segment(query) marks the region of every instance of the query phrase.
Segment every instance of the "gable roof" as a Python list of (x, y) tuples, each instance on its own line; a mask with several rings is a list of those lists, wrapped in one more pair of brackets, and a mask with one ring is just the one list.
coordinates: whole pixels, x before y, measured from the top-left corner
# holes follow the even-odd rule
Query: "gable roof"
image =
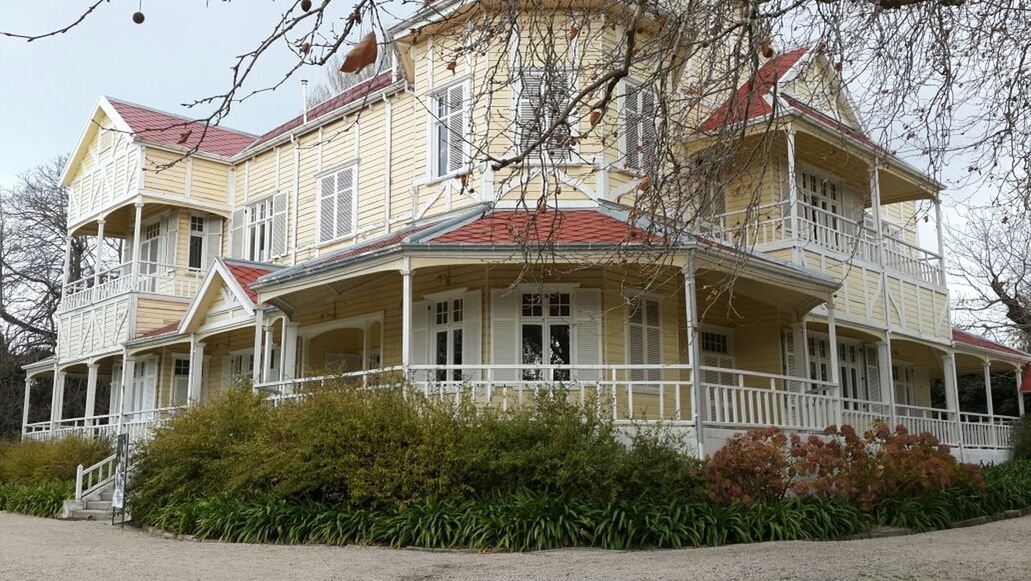
[(732, 97), (714, 110), (699, 127), (700, 132), (712, 132), (724, 126), (760, 118), (773, 113), (774, 109), (768, 100), (774, 88), (810, 51), (811, 47), (806, 46), (776, 55), (761, 65), (752, 79), (743, 83)]
[(196, 150), (201, 153), (227, 158), (231, 157), (252, 143), (257, 139), (254, 135), (220, 126), (212, 125), (205, 127), (205, 123), (179, 115), (165, 112), (115, 98), (104, 97), (129, 129), (136, 137), (142, 140), (179, 149)]
[(257, 305), (257, 294), (251, 287), (257, 279), (282, 268), (275, 265), (238, 260), (217, 258), (200, 286), (178, 327), (177, 332), (181, 334), (195, 330), (197, 322), (207, 309), (204, 305), (214, 300), (219, 287), (216, 281), (220, 281), (235, 296), (237, 301), (248, 315), (252, 315)]
[(1018, 350), (963, 330), (954, 328), (952, 332), (953, 341), (958, 344), (970, 346), (980, 349), (990, 351), (1025, 360), (1025, 362), (1031, 362), (1031, 354)]
[(643, 229), (596, 210), (562, 210), (550, 209), (543, 212), (533, 212), (513, 210), (497, 210), (452, 230), (431, 237), (428, 241), (437, 244), (503, 244), (508, 245), (522, 243), (549, 244), (618, 244), (632, 241), (639, 242), (659, 240)]

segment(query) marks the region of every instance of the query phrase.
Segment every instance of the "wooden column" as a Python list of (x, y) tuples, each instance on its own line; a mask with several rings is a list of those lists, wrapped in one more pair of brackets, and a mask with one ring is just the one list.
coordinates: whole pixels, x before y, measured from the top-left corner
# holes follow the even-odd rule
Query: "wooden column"
[(132, 252), (132, 258), (133, 264), (131, 265), (132, 273), (131, 281), (133, 290), (138, 290), (140, 277), (139, 276), (140, 265), (141, 259), (140, 255), (142, 226), (142, 218), (143, 204), (142, 200), (138, 200), (135, 204), (134, 233)]
[[(704, 427), (705, 415), (704, 410), (708, 409), (704, 390), (702, 386), (701, 356), (698, 332), (697, 286), (693, 252), (689, 251), (686, 264), (683, 269), (686, 311), (685, 328), (691, 372), (691, 384), (693, 397), (692, 414), (695, 430), (697, 454), (700, 459), (705, 458), (704, 439)], [(680, 412), (679, 406), (677, 412), (679, 418)]]
[(264, 329), (264, 312), (259, 306), (255, 311), (255, 328), (253, 352), (252, 377), (252, 388), (262, 381), (261, 377), (262, 371), (262, 362), (263, 358), (262, 353), (262, 341)]
[(1021, 391), (1022, 373), (1022, 369), (1020, 365), (1015, 365), (1015, 379), (1017, 396), (1018, 414), (1021, 418), (1025, 413), (1025, 405), (1023, 392)]
[(93, 287), (96, 288), (100, 282), (100, 276), (103, 260), (103, 251), (105, 240), (105, 220), (101, 218), (98, 222), (98, 231), (96, 241), (95, 262), (93, 282)]
[(197, 339), (197, 335), (191, 335), (190, 363), (188, 379), (187, 404), (189, 406), (195, 405), (200, 402), (201, 398), (203, 371), (204, 348), (205, 344)]
[(32, 377), (27, 375), (25, 379), (22, 424), (22, 433), (26, 434), (26, 427), (29, 422), (29, 416), (31, 396)]
[(97, 382), (98, 382), (99, 364), (95, 362), (87, 364), (87, 385), (85, 407), (84, 415), (86, 419), (86, 425), (92, 425), (95, 414), (95, 406)]
[(843, 409), (843, 403), (842, 399), (844, 395), (841, 383), (839, 355), (837, 337), (834, 298), (832, 294), (826, 304), (827, 314), (828, 338), (830, 353), (831, 375), (831, 380), (835, 387), (837, 403), (835, 410), (835, 424), (840, 426), (842, 421)]
[(964, 461), (964, 449), (963, 434), (961, 420), (961, 410), (958, 393), (958, 382), (955, 363), (954, 354), (950, 352), (942, 356), (942, 363), (947, 404), (956, 433), (956, 441), (958, 444), (960, 452), (960, 461)]
[[(795, 144), (796, 130), (794, 126), (789, 126), (786, 131), (787, 157), (788, 189), (788, 201), (789, 221), (791, 232), (791, 240), (799, 241), (799, 214), (798, 191), (796, 161), (796, 149)], [(800, 252), (797, 242), (793, 247), (794, 262), (800, 262)]]
[(63, 396), (65, 377), (65, 373), (57, 370), (54, 375), (51, 406), (51, 430), (56, 430), (59, 423), (62, 418)]
[(413, 292), (412, 273), (409, 256), (403, 259), (403, 266), (400, 272), (402, 277), (402, 365), (406, 378), (411, 379), (410, 369), (411, 361), (411, 340), (412, 335), (411, 330), (413, 314)]

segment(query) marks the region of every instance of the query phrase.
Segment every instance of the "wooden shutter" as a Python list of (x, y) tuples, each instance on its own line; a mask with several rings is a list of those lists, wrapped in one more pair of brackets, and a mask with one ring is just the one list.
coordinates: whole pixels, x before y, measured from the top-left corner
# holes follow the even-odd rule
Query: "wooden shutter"
[(206, 268), (210, 266), (214, 261), (216, 257), (221, 256), (222, 252), (222, 237), (223, 219), (218, 216), (208, 216), (205, 220), (205, 227), (204, 254), (202, 258), (202, 265)]
[[(428, 325), (428, 320), (431, 304), (427, 301), (415, 301), (412, 308), (410, 356), (412, 365), (427, 365), (429, 361), (429, 353), (430, 335)], [(414, 373), (415, 381), (420, 382), (426, 381), (433, 375), (428, 372), (418, 371)]]
[(317, 238), (319, 243), (323, 243), (331, 240), (336, 236), (335, 231), (336, 212), (335, 208), (336, 174), (332, 174), (320, 178), (319, 182), (318, 199), (318, 212), (319, 216), (317, 230)]
[(542, 121), (540, 119), (542, 100), (541, 95), (543, 78), (539, 72), (524, 73), (520, 80), (520, 88), (516, 113), (517, 117), (519, 147), (524, 148), (530, 145), (540, 135)]
[(868, 345), (864, 347), (866, 374), (867, 399), (873, 401), (882, 401), (881, 397), (880, 372), (880, 364), (878, 358), (878, 351), (876, 346)]
[(279, 192), (273, 195), (272, 202), (272, 212), (271, 223), (272, 227), (271, 256), (273, 258), (282, 256), (286, 254), (287, 242), (287, 208), (288, 198), (286, 192)]
[(122, 375), (122, 363), (113, 363), (110, 384), (109, 403), (108, 414), (114, 414), (118, 413), (118, 398), (121, 393)]
[(630, 168), (637, 169), (641, 168), (639, 123), (640, 117), (639, 99), (641, 92), (639, 88), (628, 83), (625, 97), (624, 118), (625, 165)]
[[(520, 339), (518, 310), (520, 294), (512, 289), (497, 289), (492, 291), (491, 300), (491, 364), (516, 365), (521, 363), (520, 352)], [(494, 380), (511, 382), (516, 380), (519, 375), (515, 369), (495, 370), (492, 376)]]
[(165, 269), (170, 271), (175, 268), (177, 263), (179, 212), (173, 211), (165, 219), (164, 235), (163, 240), (164, 244), (162, 261)]
[[(577, 289), (574, 293), (574, 314), (575, 342), (573, 347), (574, 359), (574, 365), (600, 365), (602, 361), (602, 321), (601, 294), (599, 289)], [(599, 380), (603, 376), (599, 369), (582, 369), (576, 368), (574, 380), (585, 381)]]
[[(480, 365), (482, 350), (482, 300), (480, 291), (467, 292), (463, 297), (463, 365)], [(465, 373), (465, 378), (476, 381), (482, 378), (482, 373), (474, 371)]]
[(158, 362), (155, 358), (147, 361), (142, 361), (139, 363), (144, 365), (142, 409), (147, 410), (155, 409), (156, 405), (156, 394), (158, 387), (157, 381), (159, 368)]
[(354, 178), (354, 167), (348, 167), (337, 173), (336, 190), (337, 202), (336, 237), (350, 236), (354, 232), (355, 213)]
[[(792, 377), (800, 377), (794, 329), (788, 328), (782, 329), (782, 341), (783, 363), (784, 375)], [(801, 385), (799, 382), (790, 382), (787, 387), (789, 391), (798, 391)]]
[(643, 89), (639, 91), (640, 97), (640, 151), (641, 170), (650, 168), (654, 162), (656, 143), (656, 122), (657, 116), (655, 96), (651, 91)]
[(448, 99), (448, 108), (450, 115), (448, 119), (448, 129), (449, 135), (448, 144), (449, 148), (448, 155), (448, 172), (458, 171), (463, 166), (465, 159), (464, 151), (465, 137), (465, 111), (464, 84), (459, 84), (449, 89), (444, 97)]
[(230, 253), (231, 257), (239, 259), (246, 258), (245, 254), (246, 250), (246, 208), (240, 208), (233, 211), (231, 215), (230, 228)]

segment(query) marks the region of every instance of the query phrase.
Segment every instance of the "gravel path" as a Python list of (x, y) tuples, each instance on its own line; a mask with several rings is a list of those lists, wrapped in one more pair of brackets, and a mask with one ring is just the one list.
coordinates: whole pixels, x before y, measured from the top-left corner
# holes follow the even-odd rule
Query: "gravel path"
[(1010, 579), (1031, 579), (1031, 516), (974, 527), (902, 537), (843, 542), (785, 542), (698, 549), (625, 552), (584, 549), (515, 554), (398, 550), (377, 547), (271, 546), (174, 541), (151, 536), (129, 527), (123, 530), (100, 523), (56, 521), (0, 512), (0, 579), (224, 579), (541, 579), (545, 578), (640, 579)]

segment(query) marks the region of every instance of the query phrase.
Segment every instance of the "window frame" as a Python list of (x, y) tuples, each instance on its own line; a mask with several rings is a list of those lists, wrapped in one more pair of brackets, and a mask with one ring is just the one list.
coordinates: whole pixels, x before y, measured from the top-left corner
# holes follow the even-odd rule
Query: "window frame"
[[(470, 167), (470, 149), (469, 136), (470, 108), (469, 103), (471, 90), (469, 79), (461, 79), (430, 90), (429, 95), (430, 106), (428, 110), (431, 128), (429, 138), (430, 146), (429, 180), (435, 180), (448, 179), (468, 172)], [(448, 171), (440, 173), (440, 141), (438, 137), (438, 130), (442, 127), (448, 127), (447, 121), (439, 115), (439, 109), (442, 96), (446, 96), (454, 87), (460, 87), (462, 91), (462, 99), (460, 108), (450, 112), (445, 116), (448, 120), (455, 115), (460, 115), (461, 119), (462, 132), (459, 137), (462, 141), (462, 158), (457, 167), (451, 170), (450, 146), (452, 133), (448, 131), (449, 141), (449, 153), (447, 163)]]
[[(547, 158), (544, 162), (555, 166), (574, 165), (579, 165), (586, 162), (577, 160), (580, 150), (577, 140), (580, 134), (579, 129), (579, 119), (571, 118), (567, 120), (569, 127), (569, 135), (571, 142), (563, 149), (568, 153), (564, 156), (556, 158), (548, 147), (546, 143), (540, 144), (544, 154)], [(513, 151), (521, 151), (523, 147), (523, 131), (520, 111), (523, 100), (527, 98), (524, 94), (525, 83), (520, 79), (514, 86), (512, 100), (514, 105)], [(539, 76), (544, 77), (549, 74), (565, 74), (567, 81), (567, 92), (571, 95), (576, 92), (578, 84), (578, 75), (574, 67), (566, 66), (554, 71), (550, 71), (546, 68), (537, 66), (529, 68), (521, 72), (521, 77)], [(529, 155), (525, 160), (529, 166), (542, 164), (541, 155)], [(542, 90), (540, 96), (541, 101), (534, 110), (544, 110), (544, 94)], [(543, 130), (552, 124), (545, 116)]]
[[(537, 325), (541, 327), (541, 365), (551, 366), (554, 355), (550, 341), (553, 326), (566, 326), (568, 344), (567, 348), (568, 362), (562, 365), (574, 367), (576, 363), (575, 288), (534, 288), (532, 289), (518, 289), (519, 299), (517, 303), (518, 325), (518, 347), (521, 355), (519, 365), (524, 366), (520, 373), (521, 381), (540, 382), (571, 381), (571, 369), (563, 370), (548, 369), (546, 374), (540, 369), (535, 372), (525, 368), (534, 364), (524, 361), (525, 349), (525, 325)], [(528, 315), (524, 313), (524, 298), (528, 295), (537, 295), (541, 299), (539, 303), (540, 315), (532, 313)], [(559, 313), (553, 314), (551, 296), (561, 296), (568, 295), (568, 303), (558, 303)], [(566, 316), (561, 313), (561, 306), (569, 307)]]
[[(352, 160), (316, 175), (315, 180), (315, 208), (316, 212), (315, 219), (316, 230), (315, 235), (317, 248), (353, 238), (358, 234), (358, 160)], [(333, 193), (334, 201), (335, 216), (339, 217), (340, 213), (338, 204), (340, 192), (339, 187), (339, 175), (350, 169), (352, 177), (350, 191), (351, 218), (348, 232), (341, 234), (337, 233), (339, 222), (335, 219), (333, 236), (323, 239), (322, 224), (322, 204), (323, 200), (322, 185), (322, 180), (331, 176), (335, 178), (336, 188)]]
[[(273, 243), (273, 221), (275, 192), (272, 194), (250, 203), (245, 206), (244, 247), (244, 259), (254, 262), (269, 262), (275, 258), (272, 254)], [(258, 239), (254, 232), (259, 225), (265, 227), (263, 238), (268, 237), (264, 240), (266, 255), (256, 255), (254, 246)], [(255, 220), (258, 208), (263, 206), (267, 208), (266, 214), (262, 217)]]
[[(186, 264), (187, 268), (194, 273), (203, 270), (206, 257), (208, 253), (207, 244), (207, 217), (199, 214), (188, 214), (188, 232), (187, 241)], [(192, 262), (193, 242), (195, 238), (200, 238), (199, 254), (198, 258), (199, 262), (198, 266), (193, 266)], [(194, 220), (200, 220), (200, 231), (194, 231)]]
[[(638, 149), (638, 157), (641, 158), (645, 149), (642, 130), (647, 122), (647, 117), (641, 110), (640, 94), (645, 93), (651, 95), (653, 108), (657, 109), (658, 96), (656, 92), (639, 81), (632, 79), (624, 79), (620, 120), (619, 145), (621, 154), (621, 166), (626, 172), (641, 174), (647, 171), (649, 165), (640, 161), (636, 165), (629, 163), (631, 146), (627, 139), (629, 132), (630, 120), (629, 97), (633, 91), (637, 100), (638, 114), (637, 128), (638, 143), (633, 146)], [(653, 127), (653, 135), (657, 135), (657, 127)], [(652, 158), (656, 155), (652, 151)]]

